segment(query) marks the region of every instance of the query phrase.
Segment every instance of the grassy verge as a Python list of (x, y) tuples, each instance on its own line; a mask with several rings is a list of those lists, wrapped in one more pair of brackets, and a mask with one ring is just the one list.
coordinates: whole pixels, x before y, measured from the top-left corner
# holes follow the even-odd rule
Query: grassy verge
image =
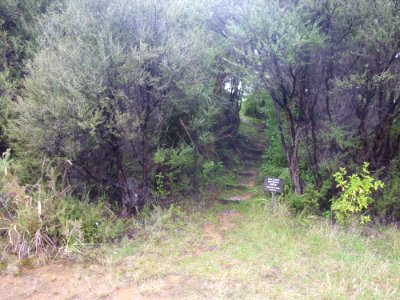
[[(358, 228), (346, 229), (331, 225), (328, 221), (310, 217), (296, 217), (291, 215), (285, 205), (279, 205), (275, 213), (270, 213), (267, 209), (267, 199), (258, 198), (240, 205), (226, 206), (216, 206), (202, 214), (183, 215), (175, 220), (168, 218), (160, 230), (152, 230), (148, 235), (134, 241), (128, 241), (113, 254), (114, 263), (124, 262), (123, 277), (137, 283), (178, 274), (199, 282), (208, 282), (198, 295), (253, 299), (264, 298), (291, 298), (336, 299), (354, 298), (369, 299), (399, 299), (400, 295), (400, 232), (394, 228)], [(233, 210), (241, 212), (234, 220), (237, 226), (227, 231), (221, 231), (222, 242), (218, 243), (211, 241), (202, 233), (205, 223), (214, 224), (216, 232), (221, 225), (218, 220), (222, 213)], [(208, 251), (199, 251), (205, 247)]]

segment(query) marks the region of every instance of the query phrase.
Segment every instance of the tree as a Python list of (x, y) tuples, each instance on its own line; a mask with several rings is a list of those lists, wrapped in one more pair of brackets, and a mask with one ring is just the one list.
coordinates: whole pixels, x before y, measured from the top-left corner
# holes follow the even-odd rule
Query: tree
[[(83, 183), (94, 185), (94, 191), (108, 193), (119, 197), (122, 209), (121, 214), (125, 216), (140, 208), (147, 201), (149, 190), (149, 169), (151, 165), (150, 155), (157, 147), (162, 129), (167, 120), (169, 107), (181, 99), (185, 100), (204, 80), (203, 71), (208, 65), (209, 57), (205, 43), (209, 39), (199, 25), (186, 23), (184, 9), (171, 1), (152, 1), (146, 2), (137, 0), (99, 1), (86, 1), (70, 0), (62, 13), (54, 12), (48, 15), (42, 23), (43, 34), (39, 52), (29, 66), (29, 75), (25, 82), (25, 92), (16, 110), (20, 116), (16, 122), (13, 131), (17, 140), (15, 146), (20, 156), (25, 158), (40, 157), (44, 154), (50, 157), (69, 161), (72, 166), (69, 171), (70, 183), (79, 190), (84, 188)], [(181, 13), (175, 12), (180, 7)]]
[[(388, 0), (374, 1), (352, 1), (344, 3), (338, 0), (318, 1), (309, 0), (295, 1), (262, 1), (252, 0), (233, 5), (235, 13), (230, 19), (227, 33), (236, 49), (237, 56), (242, 59), (249, 75), (255, 79), (255, 90), (263, 90), (271, 96), (274, 104), (282, 146), (286, 153), (287, 161), (296, 193), (302, 192), (304, 182), (300, 179), (299, 161), (306, 161), (307, 165), (302, 173), (312, 173), (316, 181), (316, 188), (320, 188), (327, 174), (334, 172), (338, 164), (351, 164), (355, 166), (364, 161), (369, 161), (374, 170), (389, 164), (398, 154), (396, 144), (399, 138), (398, 134), (394, 134), (399, 114), (398, 104), (399, 90), (399, 64), (400, 60), (399, 35), (399, 5), (397, 1)], [(304, 146), (306, 156), (299, 157), (299, 148)], [(354, 141), (344, 141), (351, 137)]]
[[(300, 179), (300, 172), (298, 158), (298, 152), (300, 133), (305, 124), (306, 113), (305, 109), (314, 99), (307, 96), (306, 89), (308, 70), (312, 55), (320, 49), (323, 44), (323, 38), (319, 32), (318, 27), (304, 22), (304, 12), (301, 5), (296, 5), (279, 1), (269, 1), (269, 2), (253, 0), (238, 8), (237, 16), (231, 23), (229, 30), (230, 37), (237, 48), (237, 52), (243, 59), (252, 76), (257, 75), (258, 79), (258, 85), (270, 95), (274, 103), (282, 147), (286, 153), (288, 166), (296, 193), (302, 193), (302, 183)], [(282, 114), (284, 115), (286, 126), (282, 124)]]
[(35, 41), (37, 34), (36, 30), (37, 18), (46, 11), (55, 7), (59, 1), (51, 1), (43, 0), (39, 1), (27, 0), (5, 0), (0, 2), (0, 154), (4, 152), (8, 146), (6, 135), (6, 125), (9, 118), (9, 102), (15, 99), (21, 88), (21, 82), (25, 74), (24, 69), (25, 61), (33, 56), (36, 44)]

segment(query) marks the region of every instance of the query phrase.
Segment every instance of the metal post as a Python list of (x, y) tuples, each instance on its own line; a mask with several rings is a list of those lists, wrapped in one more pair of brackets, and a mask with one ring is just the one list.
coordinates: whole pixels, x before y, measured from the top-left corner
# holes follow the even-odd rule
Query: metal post
[(274, 211), (275, 205), (275, 192), (271, 192), (272, 194), (272, 198), (271, 207), (272, 211)]

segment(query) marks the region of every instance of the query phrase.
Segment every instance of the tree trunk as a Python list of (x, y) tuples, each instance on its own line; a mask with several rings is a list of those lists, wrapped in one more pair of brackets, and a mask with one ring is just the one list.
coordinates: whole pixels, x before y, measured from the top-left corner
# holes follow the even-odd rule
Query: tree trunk
[(141, 196), (144, 202), (146, 202), (148, 197), (148, 180), (149, 166), (148, 151), (148, 147), (147, 126), (148, 118), (145, 118), (142, 125), (141, 126), (141, 138), (142, 170), (142, 194)]
[(294, 185), (295, 193), (301, 195), (302, 193), (302, 185), (300, 179), (300, 173), (297, 155), (297, 143), (295, 146), (290, 147), (290, 150), (287, 154), (288, 161), (293, 187)]
[(292, 183), (294, 187), (296, 194), (302, 194), (302, 187), (300, 177), (300, 173), (297, 154), (298, 150), (298, 134), (293, 122), (293, 120), (289, 108), (285, 108), (285, 113), (288, 121), (288, 125), (290, 133), (291, 141), (291, 145), (288, 145), (286, 142), (282, 125), (281, 114), (278, 100), (277, 102), (274, 98), (273, 102), (277, 120), (278, 129), (281, 141), (282, 146), (286, 153), (287, 160), (288, 166), (291, 176)]
[(290, 172), (293, 186), (296, 194), (302, 194), (303, 190), (300, 178), (300, 170), (298, 160), (298, 131), (295, 126), (292, 114), (289, 108), (285, 107), (285, 112), (287, 120), (288, 129), (289, 129), (291, 145), (287, 148), (286, 153), (287, 155), (288, 165)]
[(121, 217), (127, 217), (133, 214), (138, 209), (138, 205), (139, 199), (137, 193), (135, 193), (134, 188), (128, 181), (124, 169), (122, 156), (119, 145), (114, 147), (114, 152), (116, 156), (116, 161), (118, 176), (118, 187), (120, 191), (122, 208), (120, 213)]
[(120, 212), (121, 217), (127, 217), (132, 215), (136, 210), (137, 213), (138, 207), (139, 199), (137, 194), (133, 192), (132, 186), (129, 185), (128, 180), (127, 180), (123, 171), (119, 170), (118, 175), (118, 183), (119, 187), (121, 190), (121, 201), (122, 205), (121, 214)]

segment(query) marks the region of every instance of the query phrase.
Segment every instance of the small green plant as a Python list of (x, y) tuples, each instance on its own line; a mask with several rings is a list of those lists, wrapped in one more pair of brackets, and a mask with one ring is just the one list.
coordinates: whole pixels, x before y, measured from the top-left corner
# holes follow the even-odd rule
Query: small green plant
[(397, 159), (392, 161), (391, 169), (389, 174), (390, 176), (386, 183), (384, 196), (378, 200), (375, 207), (380, 218), (388, 222), (400, 220), (400, 160)]
[(195, 155), (193, 147), (181, 144), (174, 148), (159, 148), (154, 155), (154, 162), (157, 164), (158, 170), (154, 177), (154, 188), (151, 192), (155, 198), (164, 198), (173, 194), (188, 190), (192, 183), (188, 175), (195, 173), (195, 166), (193, 162), (195, 161)]
[(165, 177), (163, 173), (161, 172), (160, 172), (155, 175), (155, 188), (153, 192), (153, 195), (157, 198), (165, 198), (167, 195), (167, 191), (165, 190), (164, 183), (164, 179)]
[(344, 168), (340, 168), (340, 170), (333, 175), (338, 186), (342, 191), (339, 197), (332, 200), (332, 209), (338, 222), (342, 224), (348, 223), (352, 218), (360, 216), (359, 220), (362, 224), (370, 221), (370, 216), (365, 214), (361, 215), (373, 201), (372, 192), (384, 187), (384, 183), (371, 177), (368, 169), (369, 163), (364, 162), (360, 173), (355, 173), (351, 176), (347, 176), (347, 170)]
[(216, 162), (209, 160), (211, 161), (205, 161), (202, 165), (202, 179), (204, 183), (211, 182), (217, 184), (219, 183), (219, 179), (222, 175), (222, 172), (224, 168), (222, 162)]
[(300, 195), (295, 194), (293, 193), (289, 193), (286, 197), (288, 201), (288, 202), (296, 211), (301, 212), (317, 213), (319, 208), (318, 204), (321, 197), (322, 196), (320, 192), (316, 189), (314, 185), (311, 185), (305, 188), (304, 194)]

